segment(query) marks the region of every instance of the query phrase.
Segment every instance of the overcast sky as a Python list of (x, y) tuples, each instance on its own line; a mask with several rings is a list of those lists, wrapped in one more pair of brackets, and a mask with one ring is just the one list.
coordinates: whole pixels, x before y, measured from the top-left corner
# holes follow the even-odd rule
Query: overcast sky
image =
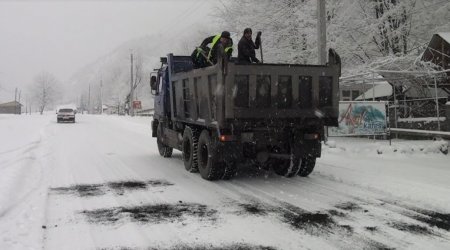
[(218, 1), (214, 0), (121, 0), (103, 1), (95, 0), (27, 1), (8, 1), (0, 0), (0, 97), (8, 93), (14, 93), (14, 87), (25, 88), (32, 82), (35, 75), (44, 70), (54, 74), (62, 83), (66, 80), (81, 67), (94, 61), (101, 56), (106, 54), (124, 42), (136, 38), (161, 32), (170, 32), (175, 34), (181, 30), (192, 28), (198, 22), (208, 23), (211, 18), (209, 14)]

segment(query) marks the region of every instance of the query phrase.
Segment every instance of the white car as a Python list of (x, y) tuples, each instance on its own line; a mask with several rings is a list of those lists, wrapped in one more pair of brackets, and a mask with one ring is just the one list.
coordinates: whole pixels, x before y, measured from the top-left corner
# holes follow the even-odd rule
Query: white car
[(74, 123), (75, 123), (75, 118), (76, 110), (75, 110), (71, 108), (59, 108), (56, 113), (57, 115), (57, 122), (59, 123), (63, 121), (70, 121)]

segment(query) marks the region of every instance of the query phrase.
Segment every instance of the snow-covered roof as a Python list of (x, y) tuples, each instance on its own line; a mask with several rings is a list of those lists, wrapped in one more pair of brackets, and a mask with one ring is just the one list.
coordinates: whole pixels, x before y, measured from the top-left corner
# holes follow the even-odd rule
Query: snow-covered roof
[[(416, 97), (423, 98), (433, 98), (437, 95), (434, 88), (427, 88), (411, 85), (413, 86), (408, 87), (404, 92), (407, 97), (411, 97), (416, 98)], [(437, 94), (439, 98), (446, 98), (450, 95), (446, 92), (441, 88), (437, 88)]]
[(443, 39), (449, 43), (450, 43), (450, 32), (441, 32), (437, 34)]
[(19, 105), (23, 106), (22, 104), (16, 101), (10, 101), (12, 102), (0, 103), (1, 108), (2, 107), (13, 107), (17, 105)]
[(357, 97), (355, 100), (360, 100), (376, 98), (380, 97), (391, 96), (393, 92), (392, 87), (389, 83), (385, 82), (383, 82), (375, 85), (375, 87), (368, 90), (363, 94)]

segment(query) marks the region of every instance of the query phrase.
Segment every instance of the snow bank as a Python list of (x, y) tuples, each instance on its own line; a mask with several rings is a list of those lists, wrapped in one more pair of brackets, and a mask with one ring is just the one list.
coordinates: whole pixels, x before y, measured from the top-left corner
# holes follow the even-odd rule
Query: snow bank
[(330, 140), (324, 143), (324, 152), (330, 152), (337, 153), (346, 151), (350, 153), (358, 153), (356, 154), (364, 153), (369, 155), (376, 154), (441, 154), (448, 155), (449, 142), (444, 140), (434, 141), (427, 141), (423, 140), (417, 141), (413, 141), (393, 140), (391, 145), (389, 145), (389, 141), (374, 141), (369, 139), (359, 138), (339, 138), (339, 144), (334, 140)]

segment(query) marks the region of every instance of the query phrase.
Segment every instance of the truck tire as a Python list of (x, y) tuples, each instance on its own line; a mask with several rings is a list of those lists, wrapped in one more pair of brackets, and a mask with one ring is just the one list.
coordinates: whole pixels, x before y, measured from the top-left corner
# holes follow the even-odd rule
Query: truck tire
[(310, 174), (311, 174), (315, 166), (316, 161), (316, 157), (308, 156), (307, 156), (302, 159), (302, 160), (300, 169), (298, 173), (299, 176), (306, 177)]
[(224, 174), (225, 165), (224, 162), (219, 160), (216, 148), (216, 145), (212, 141), (207, 130), (203, 130), (199, 137), (197, 152), (198, 160), (198, 168), (201, 175), (203, 179), (210, 180), (216, 180), (221, 178)]
[(190, 127), (186, 126), (186, 127), (183, 134), (183, 142), (182, 147), (183, 159), (185, 167), (186, 170), (190, 172), (198, 172), (198, 162), (197, 158), (198, 144), (198, 132)]
[(162, 128), (161, 123), (158, 124), (157, 133), (157, 144), (160, 155), (166, 158), (170, 157), (172, 156), (173, 148), (170, 147), (163, 144), (160, 139), (161, 138), (161, 134)]
[(302, 158), (297, 154), (295, 150), (291, 150), (290, 157), (290, 159), (278, 159), (279, 163), (278, 166), (274, 166), (274, 172), (279, 175), (286, 177), (292, 177), (297, 175), (300, 170), (301, 166)]

